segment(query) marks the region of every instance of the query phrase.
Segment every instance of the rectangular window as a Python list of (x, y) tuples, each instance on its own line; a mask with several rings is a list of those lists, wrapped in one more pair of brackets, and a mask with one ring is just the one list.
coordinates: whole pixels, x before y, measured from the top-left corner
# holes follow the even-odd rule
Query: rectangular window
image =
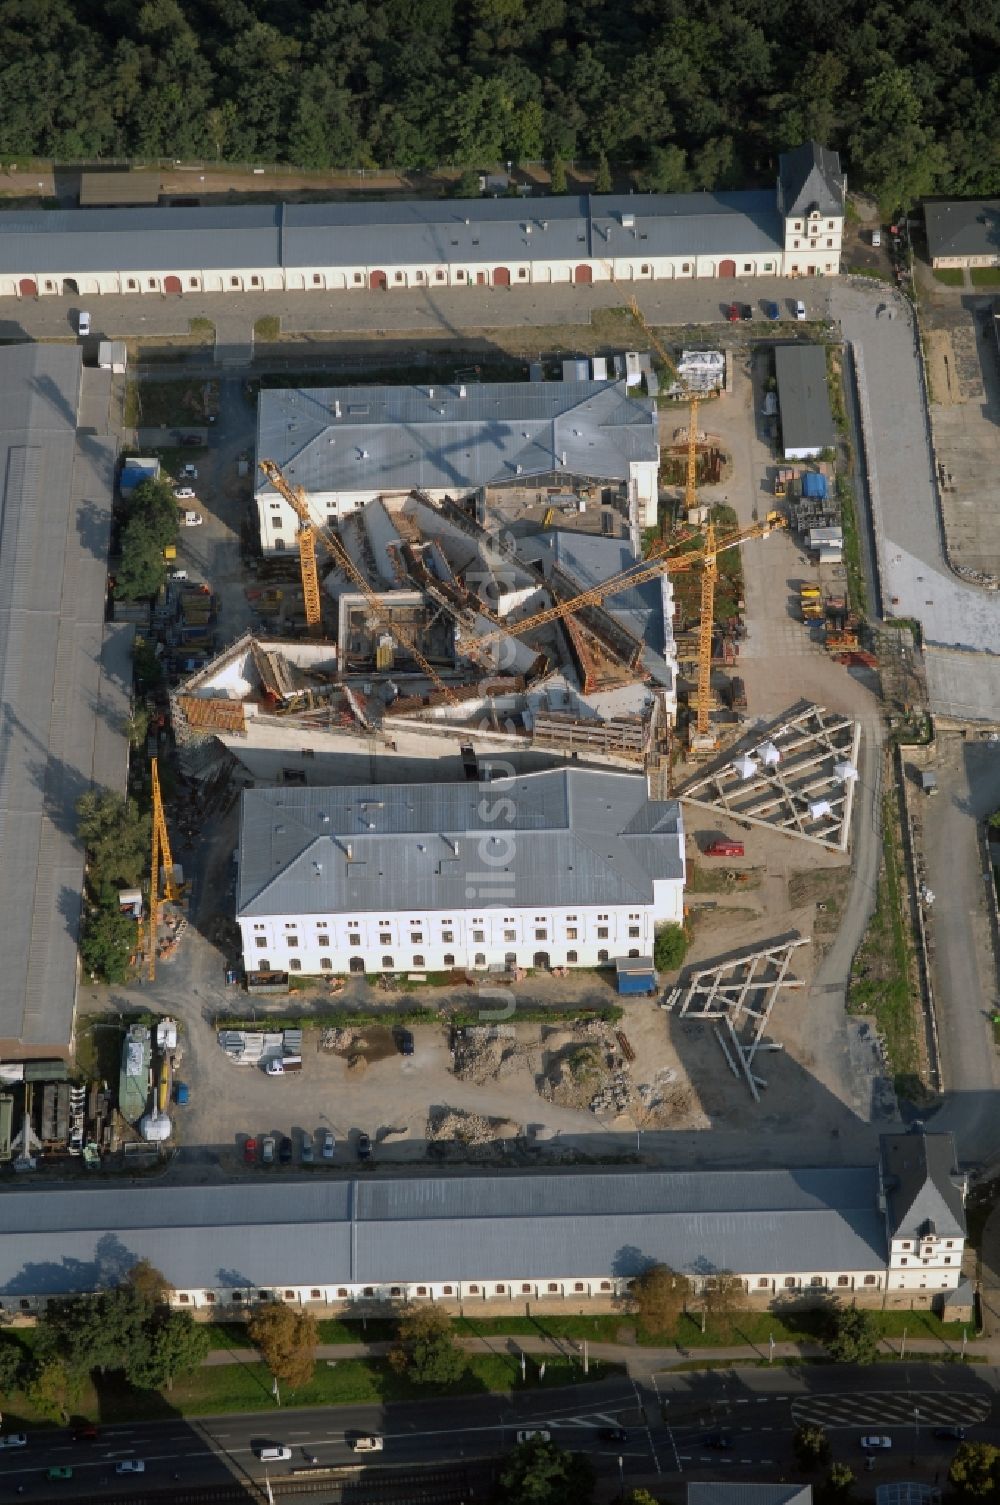
[(475, 943), (483, 943), (485, 940), (485, 932), (480, 929), (472, 931), (472, 938)]
[(641, 930), (639, 926), (630, 926), (628, 930), (628, 934), (630, 938), (639, 938), (641, 934)]
[(330, 939), (328, 934), (321, 933), (317, 935), (317, 946), (324, 948), (329, 948), (330, 944)]
[(444, 930), (442, 933), (442, 943), (454, 943), (454, 932), (451, 930)]
[(597, 939), (607, 939), (609, 935), (609, 931), (607, 926), (599, 926), (597, 930)]
[(258, 948), (263, 949), (267, 947), (267, 941), (266, 937), (260, 936), (255, 937), (256, 945)]
[(827, 248), (832, 248), (834, 243), (832, 238), (827, 238)]
[(423, 936), (422, 932), (412, 932), (410, 939), (412, 944), (419, 944), (423, 942)]
[(547, 940), (547, 930), (544, 928), (535, 928), (534, 937), (537, 941), (542, 941)]
[(362, 943), (362, 938), (357, 934), (351, 934), (349, 937), (349, 943), (351, 947), (360, 947)]
[(298, 938), (299, 937), (290, 935), (286, 937), (286, 945), (290, 948), (298, 948), (299, 943)]
[(743, 269), (744, 273), (752, 273), (753, 268), (751, 263), (744, 263)]
[(363, 274), (355, 272), (353, 276), (353, 280), (354, 284), (359, 285), (363, 282)]
[(332, 971), (332, 960), (327, 957), (320, 958), (320, 966), (322, 971)]
[(574, 940), (578, 939), (578, 932), (576, 927), (572, 926), (567, 926), (566, 931), (566, 938), (569, 940)]
[(504, 942), (515, 942), (517, 938), (517, 932), (513, 929), (508, 929), (504, 931)]
[(392, 938), (390, 932), (380, 932), (379, 937), (379, 943), (383, 945), (388, 945), (392, 943)]
[(293, 958), (289, 960), (289, 970), (296, 972), (301, 971), (301, 960), (297, 958)]

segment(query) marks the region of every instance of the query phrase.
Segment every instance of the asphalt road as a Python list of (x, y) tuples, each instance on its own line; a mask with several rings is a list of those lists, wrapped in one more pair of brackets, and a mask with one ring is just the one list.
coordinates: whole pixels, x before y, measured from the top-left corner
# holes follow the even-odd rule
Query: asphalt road
[[(929, 1480), (944, 1476), (956, 1442), (934, 1436), (935, 1427), (963, 1425), (972, 1439), (1000, 1443), (996, 1405), (997, 1369), (901, 1363), (864, 1369), (843, 1366), (705, 1371), (656, 1375), (645, 1392), (622, 1377), (583, 1387), (513, 1396), (493, 1395), (380, 1406), (332, 1407), (185, 1421), (175, 1419), (102, 1429), (98, 1442), (74, 1445), (67, 1432), (34, 1434), (25, 1450), (0, 1452), (0, 1499), (16, 1498), (19, 1485), (32, 1500), (100, 1498), (124, 1502), (137, 1493), (137, 1481), (115, 1476), (114, 1464), (122, 1458), (142, 1458), (147, 1466), (141, 1484), (151, 1490), (173, 1481), (189, 1487), (275, 1479), (308, 1467), (314, 1454), (323, 1468), (396, 1467), (409, 1471), (497, 1456), (511, 1448), (521, 1427), (547, 1428), (558, 1445), (589, 1455), (600, 1477), (614, 1480), (620, 1472), (627, 1482), (683, 1476), (772, 1478), (794, 1473), (793, 1433), (805, 1421), (827, 1429), (835, 1459), (863, 1469), (862, 1435), (871, 1432), (890, 1437), (891, 1449), (878, 1452), (875, 1470), (881, 1483), (900, 1473)], [(370, 1459), (351, 1451), (347, 1439), (361, 1432), (379, 1432), (385, 1440), (384, 1452)], [(293, 1459), (264, 1466), (253, 1450), (264, 1441), (290, 1446)], [(74, 1478), (50, 1483), (44, 1477), (49, 1466), (72, 1466)], [(630, 1434), (623, 1444), (602, 1438), (601, 1430), (621, 1426)]]

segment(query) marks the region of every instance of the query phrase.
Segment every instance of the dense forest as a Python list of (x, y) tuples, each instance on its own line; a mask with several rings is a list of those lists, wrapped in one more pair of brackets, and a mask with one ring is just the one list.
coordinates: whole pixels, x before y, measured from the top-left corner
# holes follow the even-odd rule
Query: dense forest
[(935, 191), (969, 194), (1000, 190), (1000, 6), (996, 0), (673, 0), (182, 0), (0, 0), (0, 156), (78, 159), (167, 157), (291, 163), (307, 168), (380, 166), (416, 169), (452, 164), (474, 169), (502, 161), (579, 160), (639, 168), (644, 186), (674, 189), (771, 180), (776, 152), (811, 136), (841, 150), (852, 183), (895, 203)]

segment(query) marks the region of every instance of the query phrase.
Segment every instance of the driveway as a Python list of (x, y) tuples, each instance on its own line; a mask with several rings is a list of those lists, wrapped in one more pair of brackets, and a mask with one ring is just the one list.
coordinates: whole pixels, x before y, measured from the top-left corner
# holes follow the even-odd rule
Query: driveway
[(856, 352), (862, 407), (867, 416), (872, 503), (886, 614), (919, 620), (924, 634), (929, 694), (934, 712), (960, 721), (997, 719), (1000, 702), (1000, 595), (964, 584), (952, 574), (945, 559), (933, 470), (927, 413), (922, 388), (912, 313), (903, 299), (884, 295), (895, 316), (874, 317), (878, 296), (845, 283), (832, 289), (831, 310)]

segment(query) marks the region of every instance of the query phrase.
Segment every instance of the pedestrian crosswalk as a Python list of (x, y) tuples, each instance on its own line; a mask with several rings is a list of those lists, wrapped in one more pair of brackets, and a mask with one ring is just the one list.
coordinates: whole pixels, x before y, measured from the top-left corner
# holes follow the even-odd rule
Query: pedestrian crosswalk
[(992, 1410), (990, 1397), (966, 1392), (873, 1391), (797, 1397), (791, 1404), (794, 1423), (818, 1425), (830, 1430), (841, 1428), (865, 1428), (918, 1427), (944, 1425), (973, 1425), (986, 1419)]

